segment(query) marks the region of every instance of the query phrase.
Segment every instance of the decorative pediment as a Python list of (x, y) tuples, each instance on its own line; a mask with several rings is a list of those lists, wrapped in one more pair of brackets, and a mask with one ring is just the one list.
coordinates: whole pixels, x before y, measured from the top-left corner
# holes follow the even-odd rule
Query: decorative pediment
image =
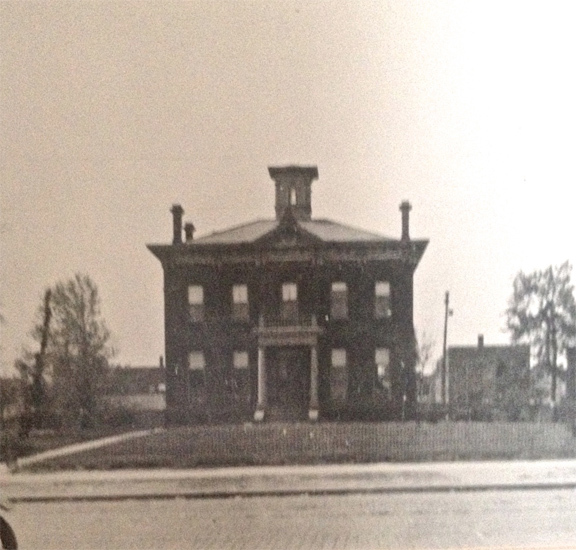
[(291, 208), (287, 208), (279, 222), (278, 226), (255, 241), (256, 244), (271, 248), (290, 248), (317, 244), (322, 242), (321, 239), (303, 228), (295, 217)]

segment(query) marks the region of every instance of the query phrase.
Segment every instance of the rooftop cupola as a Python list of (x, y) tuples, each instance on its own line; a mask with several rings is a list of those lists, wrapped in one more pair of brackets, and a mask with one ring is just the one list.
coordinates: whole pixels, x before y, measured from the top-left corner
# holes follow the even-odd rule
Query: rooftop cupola
[(275, 207), (277, 220), (282, 219), (284, 213), (287, 208), (291, 209), (295, 219), (302, 221), (309, 221), (311, 218), (311, 187), (312, 181), (318, 178), (318, 170), (316, 166), (287, 166), (283, 167), (268, 167), (270, 177), (275, 181), (276, 191), (276, 200)]

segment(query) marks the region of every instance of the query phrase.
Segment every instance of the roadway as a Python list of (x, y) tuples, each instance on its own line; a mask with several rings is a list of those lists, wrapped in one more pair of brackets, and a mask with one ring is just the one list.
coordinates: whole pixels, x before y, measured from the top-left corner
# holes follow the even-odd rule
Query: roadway
[(573, 488), (543, 489), (511, 489), (455, 492), (351, 493), (334, 495), (236, 496), (232, 498), (167, 498), (163, 499), (30, 502), (18, 503), (9, 515), (23, 550), (147, 549), (258, 550), (298, 549), (302, 550), (399, 548), (576, 548), (576, 492)]
[(22, 549), (187, 549), (281, 549), (464, 548), (576, 548), (576, 461), (572, 460), (398, 464), (390, 463), (375, 464), (194, 469), (188, 470), (69, 471), (48, 473), (4, 472), (0, 474), (0, 492), (16, 504), (8, 516), (19, 537)]

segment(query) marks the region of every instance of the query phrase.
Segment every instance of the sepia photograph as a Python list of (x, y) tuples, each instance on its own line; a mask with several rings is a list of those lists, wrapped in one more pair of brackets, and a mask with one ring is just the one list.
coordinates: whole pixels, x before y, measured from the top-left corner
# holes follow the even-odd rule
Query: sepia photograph
[(0, 3), (0, 547), (5, 550), (195, 550), (576, 549), (576, 200), (576, 77), (576, 4), (568, 2), (440, 0), (5, 0)]

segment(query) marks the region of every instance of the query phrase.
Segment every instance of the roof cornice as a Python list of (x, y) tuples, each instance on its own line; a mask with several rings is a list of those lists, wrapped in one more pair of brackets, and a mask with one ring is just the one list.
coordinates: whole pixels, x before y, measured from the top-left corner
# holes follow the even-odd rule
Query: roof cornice
[(421, 259), (429, 241), (425, 240), (414, 240), (407, 242), (396, 240), (382, 240), (384, 241), (338, 242), (301, 242), (293, 245), (275, 246), (265, 242), (226, 244), (219, 243), (206, 244), (194, 243), (170, 245), (147, 245), (148, 249), (164, 264), (195, 265), (255, 264), (293, 262), (308, 262), (320, 264), (342, 262), (375, 262), (388, 261), (401, 262), (415, 269)]

